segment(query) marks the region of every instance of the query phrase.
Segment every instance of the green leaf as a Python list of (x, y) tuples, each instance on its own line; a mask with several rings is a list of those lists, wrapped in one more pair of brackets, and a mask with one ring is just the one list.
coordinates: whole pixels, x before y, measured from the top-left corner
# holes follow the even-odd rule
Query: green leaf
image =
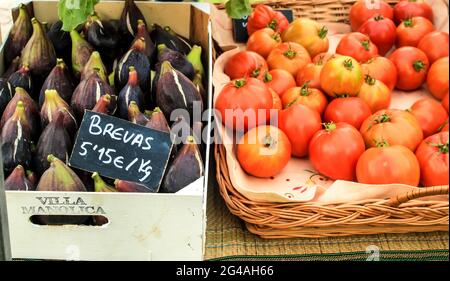
[(69, 32), (74, 29), (79, 25), (86, 21), (87, 17), (94, 13), (94, 7), (100, 0), (59, 0), (58, 7), (58, 12), (59, 18), (63, 23), (62, 29)]
[(251, 14), (252, 10), (250, 2), (250, 0), (229, 0), (226, 4), (226, 11), (229, 16), (230, 17), (234, 19), (241, 19)]

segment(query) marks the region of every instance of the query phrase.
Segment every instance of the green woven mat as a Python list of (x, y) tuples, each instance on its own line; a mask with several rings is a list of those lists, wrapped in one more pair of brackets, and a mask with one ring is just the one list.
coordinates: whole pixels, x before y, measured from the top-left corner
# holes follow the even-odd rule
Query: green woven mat
[[(271, 239), (262, 239), (248, 232), (243, 221), (229, 212), (220, 195), (214, 176), (211, 177), (209, 186), (207, 208), (207, 222), (205, 259), (218, 260), (324, 260), (328, 261), (345, 260), (367, 260), (370, 255), (370, 249), (377, 249), (379, 253), (379, 260), (449, 260), (449, 232), (443, 232), (396, 234), (363, 235), (344, 237), (322, 238)], [(214, 171), (211, 175), (215, 175)]]

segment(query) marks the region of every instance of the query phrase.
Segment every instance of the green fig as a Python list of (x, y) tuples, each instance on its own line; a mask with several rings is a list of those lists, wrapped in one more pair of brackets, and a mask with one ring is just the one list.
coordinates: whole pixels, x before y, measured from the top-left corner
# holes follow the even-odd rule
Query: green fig
[(200, 74), (200, 75), (202, 79), (205, 75), (205, 71), (201, 60), (202, 50), (201, 46), (195, 45), (194, 45), (191, 50), (187, 56), (187, 60), (192, 64), (194, 68), (196, 73)]
[(18, 165), (12, 172), (4, 182), (4, 186), (5, 190), (13, 190), (24, 191), (35, 190), (35, 185), (30, 182), (25, 173), (25, 170), (22, 165)]
[(76, 30), (71, 30), (70, 34), (72, 41), (72, 67), (74, 74), (77, 78), (80, 78), (81, 72), (89, 60), (91, 56), (95, 49), (83, 38), (81, 36)]
[(22, 50), (26, 45), (28, 41), (32, 35), (33, 29), (27, 9), (24, 4), (19, 4), (19, 14), (11, 30), (5, 43), (4, 50), (4, 55), (5, 65), (9, 66), (17, 56), (20, 56)]
[(117, 192), (117, 190), (113, 187), (105, 183), (98, 173), (96, 172), (95, 171), (92, 175), (92, 179), (94, 180), (94, 184), (95, 192)]
[(95, 51), (94, 51), (85, 65), (81, 72), (81, 80), (83, 80), (92, 74), (97, 68), (99, 77), (106, 82), (108, 82), (107, 73), (105, 65), (103, 63), (99, 52)]

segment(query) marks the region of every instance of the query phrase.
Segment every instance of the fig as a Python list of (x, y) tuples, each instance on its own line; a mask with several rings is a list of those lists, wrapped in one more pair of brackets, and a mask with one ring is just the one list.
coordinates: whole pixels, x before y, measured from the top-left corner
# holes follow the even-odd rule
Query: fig
[(95, 192), (117, 192), (117, 190), (112, 186), (111, 186), (104, 182), (104, 181), (97, 172), (94, 172), (91, 176), (94, 182), (94, 183)]
[(70, 137), (65, 127), (64, 120), (66, 116), (63, 111), (58, 111), (54, 119), (46, 126), (39, 139), (33, 159), (34, 168), (38, 175), (41, 175), (49, 168), (50, 164), (47, 160), (47, 155), (52, 154), (59, 159), (63, 160), (67, 163), (69, 159), (69, 156), (72, 150), (72, 142)]
[[(81, 81), (75, 90), (72, 97), (71, 102), (71, 106), (74, 112), (77, 119), (81, 120), (84, 114), (84, 111), (93, 109), (96, 104), (100, 99), (102, 95), (108, 94), (112, 97), (114, 95), (114, 89), (110, 87), (108, 83), (101, 79), (98, 73), (99, 71), (97, 68), (90, 76)], [(114, 111), (116, 105), (115, 100), (111, 99), (110, 110)]]
[(207, 98), (206, 91), (203, 85), (203, 80), (201, 75), (199, 74), (201, 73), (196, 73), (193, 80), (192, 81), (195, 86), (200, 94), (200, 95), (202, 98), (203, 105), (207, 103)]
[(7, 120), (2, 129), (1, 136), (1, 148), (3, 163), (5, 174), (9, 174), (17, 165), (21, 165), (26, 168), (30, 167), (31, 161), (31, 140), (30, 136), (31, 128), (27, 118), (24, 105), (22, 101), (18, 101), (16, 107), (14, 114)]
[(156, 98), (156, 102), (168, 119), (169, 119), (172, 112), (177, 109), (183, 109), (188, 111), (191, 117), (193, 116), (194, 102), (199, 102), (202, 110), (201, 104), (202, 100), (201, 96), (194, 84), (182, 73), (174, 69), (168, 61), (164, 61), (161, 66), (160, 76), (157, 83)]
[(134, 182), (116, 179), (114, 183), (116, 190), (120, 192), (139, 192), (144, 193), (153, 192), (157, 192), (157, 190), (152, 190), (147, 187), (144, 185)]
[(4, 48), (4, 62), (6, 66), (9, 66), (17, 56), (20, 56), (22, 51), (31, 37), (32, 36), (33, 28), (31, 24), (30, 17), (27, 10), (26, 6), (23, 4), (19, 4), (19, 13), (17, 18), (6, 40)]
[(175, 193), (182, 189), (199, 178), (204, 175), (204, 167), (203, 162), (200, 151), (197, 144), (195, 142), (193, 136), (189, 136), (186, 143), (183, 146), (178, 152), (175, 158), (166, 173), (164, 177), (163, 182), (161, 188), (161, 192), (166, 193)]
[[(98, 100), (96, 104), (92, 110), (94, 112), (106, 114), (110, 115), (114, 114), (114, 110), (111, 111), (111, 110), (110, 106), (112, 102), (111, 99), (115, 99), (116, 98), (115, 94), (114, 96), (108, 95), (110, 94), (105, 94)], [(112, 101), (115, 103), (116, 103), (116, 101)]]
[(72, 62), (72, 67), (75, 77), (80, 78), (81, 72), (84, 67), (89, 60), (91, 55), (94, 51), (94, 48), (83, 38), (81, 36), (76, 30), (71, 30), (70, 35), (72, 42), (72, 50), (71, 54)]
[[(36, 18), (32, 18), (31, 21), (33, 28), (33, 33), (31, 37), (24, 48), (21, 55), (21, 66), (28, 66), (30, 70), (33, 77), (33, 81), (38, 85), (41, 86), (43, 81), (48, 75), (56, 63), (56, 54), (53, 45), (48, 38), (41, 23), (36, 19)], [(41, 83), (37, 83), (38, 80)]]
[(189, 53), (186, 57), (189, 62), (193, 65), (196, 74), (199, 74), (202, 79), (205, 75), (205, 71), (203, 66), (201, 57), (202, 55), (202, 47), (197, 45), (194, 45)]
[(0, 114), (3, 114), (3, 112), (10, 101), (12, 97), (12, 89), (11, 84), (7, 81), (1, 78), (0, 79)]
[(131, 101), (134, 101), (141, 111), (144, 107), (144, 97), (143, 93), (138, 84), (138, 74), (132, 65), (129, 69), (129, 77), (127, 85), (120, 91), (118, 98), (118, 112), (119, 116), (123, 119), (128, 119), (128, 107)]
[(115, 87), (119, 89), (124, 88), (129, 79), (129, 69), (132, 65), (134, 67), (137, 73), (140, 88), (144, 93), (148, 92), (150, 85), (150, 62), (148, 58), (144, 53), (146, 44), (145, 38), (142, 37), (137, 39), (129, 50), (119, 61), (115, 70)]
[(145, 18), (139, 8), (135, 4), (134, 0), (126, 0), (125, 3), (124, 9), (122, 12), (120, 20), (120, 31), (124, 38), (128, 43), (132, 41), (135, 36), (137, 32), (138, 22), (141, 19), (146, 25)]
[(75, 87), (70, 71), (67, 66), (62, 59), (57, 58), (57, 63), (45, 81), (40, 92), (39, 99), (39, 107), (44, 103), (45, 95), (45, 90), (56, 90), (63, 100), (70, 104), (71, 97)]
[(151, 31), (150, 36), (156, 46), (161, 44), (165, 44), (169, 48), (173, 50), (177, 51), (185, 55), (187, 55), (191, 50), (191, 44), (184, 38), (179, 36), (173, 32), (171, 28), (167, 26), (164, 28), (157, 24), (153, 24), (153, 30)]
[(131, 101), (128, 107), (128, 120), (133, 123), (136, 124), (140, 125), (145, 126), (150, 120), (146, 115), (141, 112), (138, 106), (135, 101)]
[(77, 122), (74, 114), (69, 105), (60, 97), (59, 93), (55, 90), (46, 90), (44, 102), (41, 108), (40, 115), (42, 128), (46, 128), (47, 125), (55, 119), (62, 113), (63, 117), (63, 125), (67, 131), (70, 136), (74, 136), (78, 128)]
[(30, 183), (34, 186), (36, 186), (38, 183), (38, 178), (35, 172), (31, 171), (32, 170), (27, 170), (26, 172), (26, 176)]
[(19, 56), (14, 59), (13, 60), (6, 71), (5, 71), (1, 77), (6, 80), (9, 79), (10, 76), (19, 69), (20, 63), (20, 56)]
[[(74, 171), (69, 168), (65, 163), (51, 154), (46, 157), (51, 166), (45, 171), (40, 179), (36, 189), (38, 191), (50, 191), (73, 192), (86, 192), (86, 189), (83, 183)], [(72, 215), (68, 216), (60, 215), (38, 215), (37, 220), (43, 224), (83, 224), (88, 220), (89, 216), (76, 216)]]
[(155, 45), (153, 43), (147, 30), (147, 26), (143, 20), (138, 20), (137, 32), (134, 40), (132, 44), (133, 46), (135, 42), (135, 41), (139, 39), (140, 38), (144, 38), (146, 43), (144, 51), (143, 51), (146, 56), (151, 60), (155, 49)]
[[(167, 48), (165, 44), (159, 44), (158, 47), (158, 62), (161, 63), (165, 61), (169, 61), (171, 63), (172, 67), (184, 74), (188, 78), (191, 80), (194, 78), (195, 72), (194, 68), (191, 62), (188, 61), (185, 55), (184, 55), (179, 52)], [(161, 67), (157, 66), (157, 70)]]
[(38, 106), (36, 103), (28, 94), (23, 88), (19, 87), (15, 89), (15, 93), (3, 112), (2, 117), (0, 123), (0, 127), (4, 127), (6, 122), (14, 113), (16, 109), (18, 102), (20, 101), (24, 104), (25, 110), (26, 118), (30, 125), (31, 129), (31, 140), (37, 140), (39, 136), (41, 127), (40, 123), (39, 110)]
[(158, 130), (163, 132), (170, 133), (170, 129), (166, 119), (160, 108), (156, 107), (153, 111), (151, 115), (151, 119), (147, 122), (146, 122), (145, 126), (152, 129)]
[(95, 51), (93, 51), (89, 59), (84, 67), (81, 72), (81, 80), (84, 80), (94, 72), (95, 72), (97, 68), (98, 74), (100, 78), (106, 82), (108, 82), (107, 77), (107, 73), (105, 65), (103, 63), (99, 52)]
[(24, 89), (26, 91), (31, 94), (32, 92), (33, 87), (33, 83), (32, 78), (30, 74), (30, 70), (28, 66), (24, 65), (23, 65), (15, 72), (9, 77), (8, 81), (13, 89), (20, 87)]
[(18, 165), (6, 179), (4, 183), (4, 186), (5, 190), (9, 190), (26, 191), (35, 190), (36, 188), (34, 184), (27, 178), (25, 170), (22, 165)]
[(47, 32), (47, 36), (54, 46), (55, 52), (58, 58), (62, 58), (68, 65), (71, 65), (71, 49), (72, 43), (70, 33), (63, 30), (62, 29), (63, 24), (61, 20), (59, 20), (53, 24)]

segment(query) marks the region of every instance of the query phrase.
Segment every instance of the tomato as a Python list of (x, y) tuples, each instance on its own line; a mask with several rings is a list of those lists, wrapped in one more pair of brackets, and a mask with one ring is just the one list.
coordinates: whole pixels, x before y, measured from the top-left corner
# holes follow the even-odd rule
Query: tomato
[(365, 150), (365, 146), (364, 141), (357, 129), (346, 123), (325, 123), (325, 128), (315, 133), (309, 144), (309, 158), (313, 166), (319, 173), (328, 177), (334, 180), (345, 180), (352, 181), (355, 177), (355, 167), (360, 156)]
[(242, 138), (237, 145), (237, 158), (242, 168), (249, 174), (256, 177), (266, 178), (274, 176), (284, 169), (291, 157), (291, 145), (289, 140), (285, 133), (273, 126), (259, 126), (248, 131)]
[(369, 75), (366, 75), (364, 84), (362, 85), (358, 96), (367, 103), (372, 113), (374, 113), (380, 110), (389, 108), (391, 100), (391, 92), (387, 86), (382, 82), (373, 78)]
[(412, 18), (406, 19), (397, 27), (396, 32), (396, 46), (397, 48), (405, 46), (411, 46), (416, 47), (424, 36), (434, 31), (434, 27), (432, 23), (427, 19), (423, 17), (414, 17)]
[(415, 102), (410, 109), (411, 113), (415, 116), (419, 123), (422, 129), (424, 137), (427, 137), (437, 132), (447, 119), (448, 115), (444, 107), (437, 101), (431, 98), (425, 98)]
[(346, 56), (350, 56), (354, 58), (360, 62), (365, 62), (374, 57), (378, 55), (378, 50), (377, 46), (373, 44), (368, 36), (359, 32), (354, 32), (343, 36), (338, 44), (336, 49), (336, 53)]
[(295, 80), (294, 79), (292, 75), (287, 71), (282, 69), (274, 69), (265, 73), (263, 77), (263, 81), (268, 87), (272, 89), (280, 96), (288, 89), (296, 86)]
[(399, 24), (404, 20), (413, 17), (419, 16), (424, 17), (433, 22), (433, 12), (430, 6), (423, 0), (400, 0), (394, 7), (394, 18), (396, 23)]
[(312, 88), (320, 88), (320, 74), (323, 67), (323, 64), (311, 63), (307, 65), (302, 69), (302, 70), (298, 72), (296, 79), (296, 82), (298, 86), (305, 85), (303, 84), (308, 83), (308, 86)]
[(382, 15), (377, 14), (369, 19), (359, 28), (358, 32), (368, 35), (371, 41), (377, 46), (379, 55), (384, 55), (393, 47), (395, 43), (396, 33), (396, 27), (394, 23), (391, 19), (383, 17)]
[(420, 178), (420, 167), (417, 159), (413, 152), (404, 146), (400, 145), (394, 145), (390, 146), (386, 143), (382, 143), (377, 147), (372, 147), (365, 151), (360, 157), (356, 166), (356, 176), (358, 182), (368, 184), (402, 184), (414, 186), (418, 186)]
[(396, 67), (392, 61), (384, 57), (378, 56), (366, 62), (361, 64), (364, 76), (368, 75), (382, 82), (392, 91), (396, 85), (397, 79), (397, 71)]
[(267, 62), (271, 70), (272, 69), (283, 69), (288, 71), (291, 75), (295, 77), (299, 71), (309, 63), (312, 61), (306, 49), (302, 46), (296, 43), (290, 42), (286, 42), (280, 44), (271, 51), (267, 59)]
[(260, 4), (256, 6), (251, 14), (248, 19), (247, 26), (247, 31), (249, 35), (251, 35), (258, 30), (268, 27), (280, 33), (284, 31), (288, 27), (289, 23), (286, 17), (279, 11), (274, 11), (270, 6)]
[(442, 106), (444, 107), (448, 114), (449, 110), (449, 93), (447, 92), (444, 96), (444, 97), (441, 102)]
[(449, 130), (449, 124), (447, 119), (447, 123), (445, 123), (440, 132), (448, 132)]
[(420, 87), (423, 83), (425, 81), (429, 66), (429, 62), (427, 57), (425, 53), (418, 49), (414, 47), (402, 47), (395, 50), (388, 58), (393, 62), (397, 69), (397, 74), (398, 72), (396, 87), (401, 90), (414, 90)]
[(448, 56), (439, 59), (432, 64), (430, 68), (429, 72), (427, 76), (427, 85), (429, 90), (433, 96), (440, 100), (442, 100), (449, 91), (449, 57)]
[(338, 55), (332, 53), (326, 52), (322, 53), (321, 53), (313, 57), (312, 62), (312, 63), (320, 65), (324, 65), (329, 59), (333, 58)]
[(361, 125), (372, 113), (369, 107), (365, 101), (358, 97), (345, 97), (341, 98), (337, 98), (331, 101), (327, 107), (325, 111), (324, 117), (324, 121), (337, 123), (344, 122), (354, 127), (359, 130)]
[(431, 136), (427, 138), (421, 143), (416, 152), (416, 156), (420, 165), (421, 175), (421, 183), (425, 186), (449, 185), (449, 133), (446, 131)]
[(358, 0), (350, 9), (349, 15), (351, 27), (352, 31), (357, 31), (362, 24), (366, 21), (375, 15), (379, 14), (384, 16), (386, 18), (393, 19), (394, 17), (393, 10), (388, 3), (382, 0), (380, 1), (376, 1)]
[(305, 18), (300, 18), (293, 21), (286, 30), (282, 33), (282, 37), (283, 41), (288, 42), (294, 42), (299, 44), (303, 46), (309, 53), (311, 57), (313, 57), (320, 53), (328, 51), (329, 45), (329, 41), (327, 37), (328, 29), (324, 26), (313, 20)]
[(269, 90), (272, 96), (273, 105), (273, 109), (280, 110), (282, 110), (283, 106), (282, 107), (282, 102), (279, 96), (273, 89), (269, 88)]
[(288, 107), (294, 104), (302, 104), (307, 106), (316, 111), (321, 115), (324, 111), (328, 103), (327, 99), (323, 93), (319, 90), (314, 88), (310, 88), (307, 83), (300, 87), (296, 87), (288, 89), (282, 96), (282, 103), (284, 108)]
[(385, 141), (392, 145), (402, 145), (412, 150), (413, 152), (423, 139), (423, 133), (419, 123), (413, 114), (405, 110), (391, 109), (386, 110), (380, 110), (365, 120), (361, 126), (360, 131), (366, 143), (367, 148), (377, 146), (377, 143)]
[(249, 38), (247, 42), (247, 50), (256, 52), (265, 58), (268, 56), (272, 49), (276, 47), (281, 41), (281, 37), (279, 33), (275, 32), (272, 28), (265, 28), (264, 29), (258, 30), (252, 34)]
[(346, 56), (338, 56), (331, 59), (323, 66), (320, 77), (321, 88), (330, 96), (333, 97), (344, 95), (354, 96), (358, 95), (359, 91), (364, 80), (360, 64), (353, 58)]
[[(267, 86), (261, 81), (255, 78), (245, 78), (241, 79), (233, 80), (226, 84), (219, 94), (216, 100), (215, 107), (221, 115), (222, 123), (229, 128), (239, 130), (241, 131), (248, 128), (252, 128), (260, 124), (264, 124), (269, 117), (269, 109), (273, 109), (273, 98)], [(265, 114), (259, 113), (260, 109), (267, 110)]]
[(436, 60), (440, 58), (449, 56), (449, 35), (445, 32), (435, 31), (430, 33), (429, 33), (422, 38), (419, 42), (417, 47), (423, 51), (427, 56), (432, 65)]
[(232, 56), (225, 65), (224, 70), (225, 74), (229, 76), (231, 80), (240, 78), (251, 77), (255, 78), (260, 77), (268, 70), (267, 64), (264, 58), (260, 55), (254, 52), (248, 51), (241, 51)]
[(299, 157), (307, 156), (308, 152), (308, 146), (311, 139), (316, 132), (321, 129), (321, 118), (318, 112), (302, 104), (295, 104), (279, 112), (278, 125), (281, 130), (287, 134), (292, 146), (292, 155)]

